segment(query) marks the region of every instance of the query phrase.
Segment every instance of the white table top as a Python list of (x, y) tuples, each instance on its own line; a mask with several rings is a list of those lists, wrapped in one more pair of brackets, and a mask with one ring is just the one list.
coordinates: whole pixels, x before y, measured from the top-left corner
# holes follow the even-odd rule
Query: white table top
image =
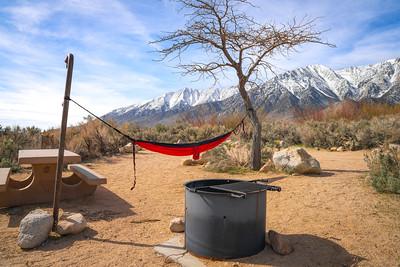
[[(56, 164), (58, 156), (58, 149), (34, 149), (30, 150), (20, 150), (18, 154), (18, 163), (21, 164)], [(64, 163), (66, 164), (73, 163), (77, 163), (81, 162), (81, 158), (79, 154), (66, 150), (64, 152)]]

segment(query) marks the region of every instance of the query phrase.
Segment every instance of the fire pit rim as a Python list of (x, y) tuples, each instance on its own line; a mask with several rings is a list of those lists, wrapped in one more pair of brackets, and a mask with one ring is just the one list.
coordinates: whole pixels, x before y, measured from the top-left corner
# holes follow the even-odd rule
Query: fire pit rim
[[(256, 180), (244, 180), (240, 179), (222, 178), (221, 179), (217, 178), (205, 178), (203, 179), (190, 180), (190, 181), (184, 183), (184, 188), (193, 193), (202, 194), (208, 194), (224, 196), (229, 196), (230, 194), (229, 192), (225, 192), (221, 191), (222, 192), (213, 191), (209, 191), (201, 190), (201, 188), (196, 189), (196, 187), (190, 187), (189, 184), (194, 184), (199, 182), (216, 181), (226, 181), (226, 183), (215, 184), (215, 186), (240, 182), (244, 182), (255, 183), (256, 185)], [(268, 187), (265, 186), (253, 191), (246, 192), (246, 194), (256, 194), (260, 192), (267, 191)], [(213, 185), (209, 185), (205, 187), (212, 186)]]

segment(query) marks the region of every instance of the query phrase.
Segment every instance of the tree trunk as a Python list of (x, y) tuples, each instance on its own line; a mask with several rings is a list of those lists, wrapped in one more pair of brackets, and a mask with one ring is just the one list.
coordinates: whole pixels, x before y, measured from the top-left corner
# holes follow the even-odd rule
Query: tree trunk
[(239, 82), (239, 91), (243, 100), (245, 104), (246, 110), (252, 125), (252, 142), (250, 160), (250, 167), (254, 170), (259, 170), (261, 167), (261, 124), (258, 119), (257, 114), (252, 105), (251, 101), (245, 88), (246, 81), (243, 77)]
[(250, 160), (251, 168), (254, 170), (259, 170), (261, 167), (261, 123), (260, 123), (256, 113), (256, 110), (252, 109), (247, 111), (253, 127), (252, 136), (251, 156)]

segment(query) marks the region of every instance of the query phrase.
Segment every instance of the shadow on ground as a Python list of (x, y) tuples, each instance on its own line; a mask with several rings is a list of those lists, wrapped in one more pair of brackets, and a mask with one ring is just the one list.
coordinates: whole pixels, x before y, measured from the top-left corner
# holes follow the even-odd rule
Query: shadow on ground
[(323, 171), (319, 174), (308, 174), (305, 176), (316, 177), (328, 177), (333, 176), (336, 174), (333, 172), (329, 172), (325, 170)]
[(50, 236), (48, 240), (41, 246), (31, 251), (37, 250), (46, 251), (53, 251), (60, 250), (66, 248), (71, 247), (75, 242), (83, 240), (92, 241), (103, 243), (107, 243), (115, 245), (122, 245), (127, 246), (125, 245), (136, 247), (147, 247), (152, 248), (156, 246), (164, 247), (172, 249), (180, 249), (183, 247), (170, 245), (160, 244), (151, 244), (141, 243), (130, 241), (125, 241), (117, 240), (106, 238), (102, 238), (96, 237), (98, 232), (88, 227), (83, 232), (76, 235), (58, 236)]
[(73, 242), (84, 240), (89, 240), (91, 239), (98, 234), (98, 232), (88, 227), (81, 233), (75, 235), (57, 236), (49, 236), (48, 240), (40, 246), (36, 248), (31, 250), (26, 250), (29, 251), (55, 251), (70, 247), (75, 243)]
[[(69, 212), (77, 212), (82, 213), (89, 222), (102, 220), (107, 221), (111, 221), (117, 218), (127, 217), (135, 214), (136, 213), (132, 210), (133, 206), (105, 187), (100, 186), (93, 195), (73, 200), (63, 200), (60, 204), (60, 208)], [(51, 212), (52, 207), (52, 203), (42, 203), (44, 204), (27, 205), (16, 207), (0, 209), (0, 214), (5, 214), (9, 216), (9, 220), (8, 227), (18, 227), (22, 219), (31, 211), (38, 208), (47, 210)]]
[(267, 183), (272, 183), (286, 178), (289, 176), (279, 176), (277, 177), (267, 178), (267, 182), (268, 181)]
[(271, 247), (267, 244), (264, 250), (258, 254), (250, 257), (232, 260), (233, 262), (237, 262), (260, 265), (285, 266), (340, 266), (353, 266), (365, 259), (361, 257), (351, 254), (338, 244), (330, 240), (307, 234), (294, 234), (292, 235), (286, 235), (289, 242), (293, 244), (294, 250), (291, 254), (284, 256), (279, 255), (272, 251)]
[(342, 173), (368, 173), (368, 170), (351, 170), (335, 169), (326, 169), (325, 171), (337, 172)]

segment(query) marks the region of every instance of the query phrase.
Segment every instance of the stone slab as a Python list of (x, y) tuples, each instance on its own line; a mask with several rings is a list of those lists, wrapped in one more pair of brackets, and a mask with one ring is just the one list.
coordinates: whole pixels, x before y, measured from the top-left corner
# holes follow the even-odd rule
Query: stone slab
[(183, 240), (183, 234), (175, 235), (175, 236), (167, 241), (154, 247), (155, 251), (161, 254), (184, 267), (206, 267), (200, 260), (188, 253), (184, 247)]

